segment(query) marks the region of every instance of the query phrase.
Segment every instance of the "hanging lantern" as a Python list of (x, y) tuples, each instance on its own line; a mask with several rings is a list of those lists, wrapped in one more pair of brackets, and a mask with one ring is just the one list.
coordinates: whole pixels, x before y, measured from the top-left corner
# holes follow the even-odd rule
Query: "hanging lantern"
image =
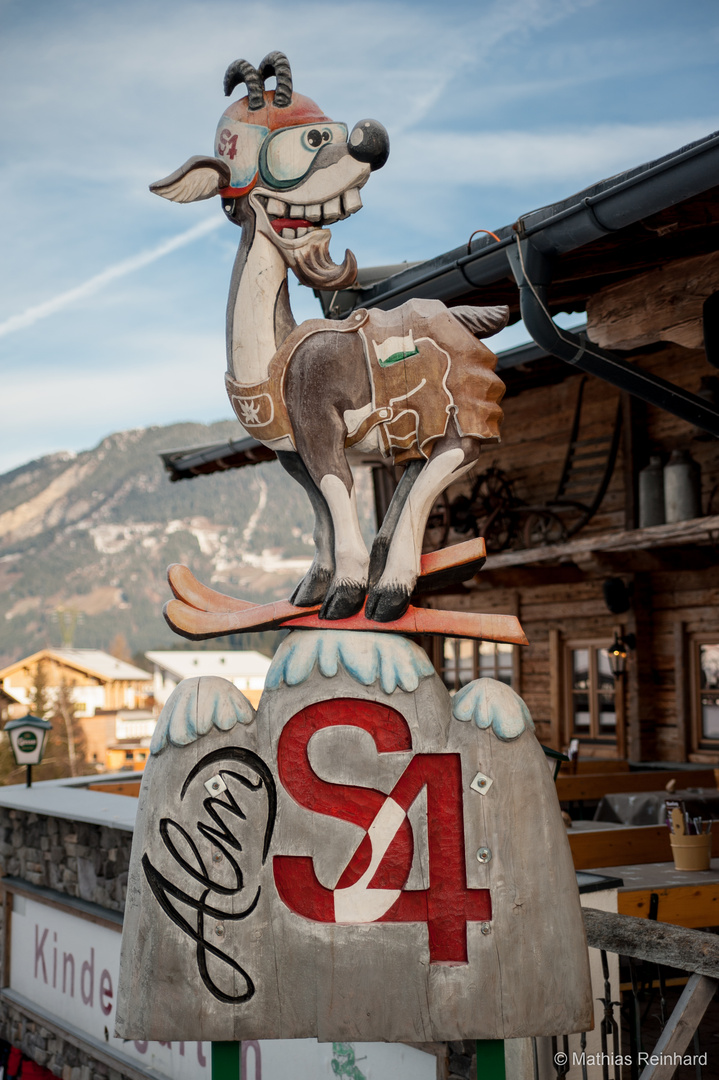
[(626, 671), (626, 664), (628, 648), (627, 644), (624, 639), (619, 637), (615, 630), (613, 643), (608, 651), (613, 675), (615, 679), (622, 677)]

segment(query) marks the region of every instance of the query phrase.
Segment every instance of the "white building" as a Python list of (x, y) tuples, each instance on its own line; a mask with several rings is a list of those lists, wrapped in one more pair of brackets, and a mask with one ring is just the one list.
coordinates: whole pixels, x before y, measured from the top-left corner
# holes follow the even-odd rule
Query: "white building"
[(153, 694), (156, 702), (163, 706), (180, 681), (187, 678), (201, 676), (219, 676), (227, 679), (243, 692), (253, 706), (257, 706), (271, 661), (265, 656), (255, 651), (168, 650), (146, 652), (145, 657), (154, 665)]

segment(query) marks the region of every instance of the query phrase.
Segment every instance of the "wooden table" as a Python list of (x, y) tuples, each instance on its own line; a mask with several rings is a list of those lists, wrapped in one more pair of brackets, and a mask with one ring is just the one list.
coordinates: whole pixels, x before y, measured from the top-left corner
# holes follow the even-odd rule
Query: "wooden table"
[(658, 894), (657, 921), (668, 923), (692, 929), (719, 926), (719, 858), (714, 858), (708, 871), (689, 872), (676, 870), (672, 862), (660, 862), (596, 867), (590, 872), (622, 879), (623, 884), (618, 891), (618, 913), (647, 918), (649, 912), (651, 893)]

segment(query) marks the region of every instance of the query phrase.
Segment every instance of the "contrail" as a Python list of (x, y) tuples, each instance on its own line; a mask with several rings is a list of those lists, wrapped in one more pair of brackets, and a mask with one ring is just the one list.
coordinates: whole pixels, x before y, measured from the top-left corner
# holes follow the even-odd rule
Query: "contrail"
[(126, 259), (110, 267), (79, 285), (0, 323), (0, 337), (30, 326), (79, 300), (94, 294), (106, 286), (110, 282), (134, 272), (172, 252), (215, 230), (225, 221), (222, 216), (201, 223), (153, 248)]

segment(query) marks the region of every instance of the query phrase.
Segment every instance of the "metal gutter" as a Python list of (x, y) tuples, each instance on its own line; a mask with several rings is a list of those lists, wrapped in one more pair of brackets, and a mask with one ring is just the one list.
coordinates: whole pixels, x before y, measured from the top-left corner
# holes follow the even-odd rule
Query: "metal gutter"
[(560, 328), (553, 322), (548, 307), (547, 287), (551, 280), (551, 263), (531, 240), (518, 238), (509, 256), (520, 297), (520, 310), (524, 325), (537, 345), (556, 357), (690, 423), (719, 438), (719, 411), (708, 401), (635, 365), (581, 337)]
[(486, 236), (476, 242), (472, 251), (461, 247), (400, 273), (354, 296), (354, 307), (393, 307), (413, 297), (429, 297), (448, 301), (465, 294), (468, 285), (474, 288), (493, 283), (511, 275), (509, 256), (515, 241), (515, 232), (523, 238), (531, 237), (537, 249), (549, 257), (572, 251), (715, 186), (719, 178), (719, 132), (715, 132), (666, 156), (603, 181), (565, 200), (523, 215), (514, 226), (506, 226), (498, 231), (499, 243)]

